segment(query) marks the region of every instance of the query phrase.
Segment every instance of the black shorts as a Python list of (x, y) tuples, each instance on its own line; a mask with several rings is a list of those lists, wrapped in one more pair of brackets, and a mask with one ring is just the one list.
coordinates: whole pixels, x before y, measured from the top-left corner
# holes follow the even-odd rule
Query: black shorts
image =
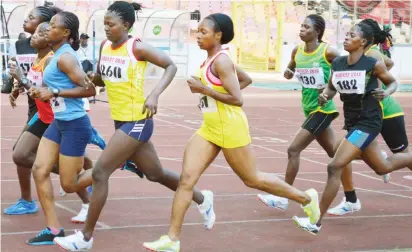
[(37, 112), (37, 108), (35, 109), (29, 109), (28, 114), (28, 119), (26, 123), (30, 123), (29, 122), (38, 111)]
[(305, 121), (302, 125), (302, 128), (307, 130), (312, 134), (315, 136), (319, 136), (323, 131), (329, 127), (332, 121), (338, 117), (339, 113), (335, 112), (328, 114), (321, 112), (318, 111), (309, 115)]
[(29, 132), (41, 139), (43, 135), (49, 126), (49, 124), (43, 122), (39, 119), (38, 119), (32, 124), (31, 124), (27, 130), (27, 132)]
[(401, 152), (407, 148), (408, 146), (408, 138), (406, 132), (404, 117), (405, 116), (398, 116), (392, 118), (384, 119), (382, 125), (381, 134), (383, 138), (387, 145), (393, 153), (396, 153)]

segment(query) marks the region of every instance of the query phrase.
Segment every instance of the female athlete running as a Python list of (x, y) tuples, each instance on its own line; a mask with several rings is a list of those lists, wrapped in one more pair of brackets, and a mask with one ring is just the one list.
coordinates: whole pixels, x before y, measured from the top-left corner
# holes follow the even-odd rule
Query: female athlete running
[(305, 212), (315, 224), (319, 217), (318, 194), (313, 188), (303, 192), (278, 179), (275, 175), (263, 173), (256, 170), (255, 159), (250, 146), (251, 141), (247, 118), (241, 107), (243, 103), (241, 92), (234, 65), (227, 50), (222, 49), (222, 45), (230, 42), (234, 36), (232, 19), (224, 14), (217, 13), (207, 17), (199, 24), (198, 37), (198, 43), (200, 48), (207, 51), (208, 57), (201, 67), (199, 75), (187, 81), (192, 92), (200, 94), (200, 106), (203, 113), (204, 121), (201, 127), (190, 140), (185, 150), (183, 161), (183, 169), (178, 188), (175, 195), (173, 203), (171, 224), (168, 234), (153, 242), (147, 242), (143, 244), (144, 248), (154, 251), (180, 251), (180, 243), (179, 238), (185, 214), (189, 207), (195, 185), (204, 171), (209, 167), (218, 154), (222, 150), (227, 161), (234, 171), (248, 187), (257, 189), (291, 199), (302, 204)]
[(339, 92), (344, 105), (345, 129), (349, 132), (340, 144), (336, 154), (328, 165), (328, 180), (320, 203), (321, 217), (317, 224), (311, 223), (308, 218), (293, 217), (294, 222), (302, 229), (315, 235), (320, 231), (322, 218), (335, 197), (339, 189), (342, 171), (344, 167), (359, 156), (380, 176), (412, 165), (412, 153), (395, 153), (386, 160), (380, 150), (376, 137), (381, 132), (383, 115), (380, 102), (386, 96), (390, 94), (387, 90), (383, 96), (378, 83), (378, 79), (388, 86), (397, 85), (395, 78), (388, 72), (383, 62), (365, 55), (365, 49), (373, 43), (373, 28), (366, 24), (361, 23), (352, 27), (345, 37), (344, 49), (349, 52), (349, 56), (339, 57), (332, 62), (332, 74), (327, 87), (319, 97), (319, 104), (324, 105)]

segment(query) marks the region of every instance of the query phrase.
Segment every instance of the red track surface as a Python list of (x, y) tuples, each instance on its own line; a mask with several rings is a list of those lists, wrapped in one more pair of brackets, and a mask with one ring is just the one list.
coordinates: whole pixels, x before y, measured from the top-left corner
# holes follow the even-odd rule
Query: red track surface
[[(404, 175), (411, 175), (410, 170), (405, 169), (394, 173), (390, 184), (384, 184), (379, 176), (362, 162), (354, 165), (354, 177), (358, 196), (362, 203), (362, 211), (342, 217), (326, 217), (320, 235), (313, 236), (297, 228), (291, 219), (293, 215), (304, 216), (303, 211), (298, 204), (291, 202), (287, 211), (283, 212), (266, 207), (256, 197), (257, 191), (247, 188), (228, 166), (221, 154), (197, 184), (200, 189), (211, 189), (215, 194), (215, 210), (217, 214), (217, 223), (211, 232), (203, 230), (202, 219), (193, 203), (186, 217), (181, 240), (183, 251), (346, 251), (399, 248), (412, 248), (412, 181), (404, 179)], [(173, 192), (159, 185), (141, 179), (126, 171), (116, 171), (110, 180), (110, 193), (96, 232), (93, 251), (143, 251), (142, 242), (156, 239), (167, 232), (171, 211)], [(287, 164), (286, 149), (303, 120), (300, 105), (300, 93), (249, 88), (244, 93), (245, 102), (244, 109), (248, 116), (258, 168), (264, 171), (277, 173), (283, 177)], [(188, 91), (184, 81), (178, 81), (161, 97), (160, 110), (156, 118), (153, 140), (164, 167), (179, 172), (185, 144), (199, 126), (201, 114), (197, 107), (197, 98)], [(20, 195), (18, 182), (11, 149), (21, 130), (26, 118), (26, 98), (22, 96), (16, 109), (10, 108), (6, 94), (1, 96), (1, 192), (2, 210), (14, 202)], [(42, 211), (30, 216), (13, 216), (1, 215), (1, 227), (2, 251), (59, 251), (58, 246), (33, 247), (26, 245), (25, 241), (44, 228), (44, 217)], [(326, 165), (330, 160), (318, 144), (313, 143), (303, 152), (300, 171), (295, 186), (301, 189), (315, 188), (322, 193), (326, 179)], [(80, 208), (80, 202), (76, 195), (59, 196), (59, 177), (53, 176), (56, 196), (58, 215), (68, 234), (74, 229), (80, 229), (81, 225), (71, 224), (70, 219)], [(114, 130), (107, 103), (91, 104), (90, 116), (94, 125), (108, 141)], [(407, 132), (411, 133), (412, 94), (403, 93), (396, 95), (406, 111)], [(333, 124), (334, 129), (342, 136), (342, 115)], [(99, 157), (100, 150), (90, 145), (87, 150), (95, 160)], [(341, 191), (332, 205), (339, 203), (343, 195)], [(33, 183), (33, 197), (38, 199)], [(338, 97), (334, 99), (342, 110)], [(387, 149), (384, 142), (380, 139), (383, 148)]]

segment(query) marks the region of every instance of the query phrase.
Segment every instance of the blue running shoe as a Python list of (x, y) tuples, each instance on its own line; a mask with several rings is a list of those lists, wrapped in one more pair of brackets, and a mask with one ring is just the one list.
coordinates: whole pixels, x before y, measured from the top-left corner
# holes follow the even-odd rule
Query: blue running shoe
[(92, 128), (92, 134), (91, 139), (89, 143), (97, 146), (101, 149), (103, 150), (106, 146), (106, 143), (104, 139), (103, 138), (93, 126)]
[(32, 245), (54, 245), (54, 238), (57, 237), (64, 237), (65, 235), (63, 227), (57, 235), (56, 235), (52, 233), (50, 229), (47, 226), (47, 228), (41, 231), (33, 238), (27, 241), (27, 244)]
[(8, 215), (16, 215), (33, 214), (37, 212), (38, 210), (37, 204), (33, 201), (30, 202), (23, 199), (19, 199), (15, 204), (5, 209), (4, 208), (4, 213)]
[(144, 173), (139, 169), (137, 167), (132, 161), (128, 160), (127, 160), (121, 169), (122, 170), (127, 170), (138, 175), (140, 178), (144, 178)]
[(93, 190), (92, 186), (88, 186), (87, 189), (88, 192), (91, 197), (92, 192), (92, 188)]

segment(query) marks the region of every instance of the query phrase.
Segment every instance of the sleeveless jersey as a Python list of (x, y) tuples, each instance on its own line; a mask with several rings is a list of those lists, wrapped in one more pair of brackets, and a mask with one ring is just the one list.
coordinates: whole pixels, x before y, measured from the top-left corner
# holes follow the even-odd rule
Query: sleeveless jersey
[(374, 67), (377, 61), (376, 59), (362, 55), (358, 62), (349, 66), (347, 60), (348, 56), (344, 56), (336, 58), (332, 65), (332, 69), (333, 73), (332, 78), (332, 83), (335, 89), (340, 93), (340, 97), (343, 103), (343, 108), (345, 120), (345, 129), (350, 130), (355, 127), (368, 133), (379, 133), (382, 125), (382, 110), (379, 101), (372, 96), (371, 92), (378, 87), (378, 79), (373, 73)]
[(105, 84), (108, 96), (108, 100), (110, 107), (112, 119), (118, 121), (138, 121), (146, 118), (146, 114), (141, 113), (145, 102), (144, 91), (145, 72), (147, 65), (147, 61), (139, 61), (133, 53), (133, 46), (136, 41), (140, 42), (140, 39), (130, 38), (119, 46), (113, 49), (111, 41), (105, 41), (101, 53), (99, 64), (100, 74)]
[[(52, 56), (53, 52), (52, 51), (48, 54), (36, 64), (33, 63), (33, 64), (29, 71), (27, 75), (28, 80), (30, 81), (33, 86), (38, 87), (42, 87), (43, 85), (43, 79), (44, 65), (48, 58)], [(41, 121), (47, 124), (49, 124), (53, 121), (54, 117), (52, 109), (49, 101), (45, 102), (35, 99), (35, 101), (38, 111), (38, 116)]]
[[(48, 87), (52, 88), (63, 89), (72, 89), (78, 86), (72, 82), (69, 77), (58, 68), (58, 61), (61, 55), (67, 53), (78, 59), (76, 53), (69, 44), (64, 44), (55, 52), (52, 59), (44, 71), (44, 81)], [(51, 103), (54, 114), (55, 119), (65, 121), (69, 121), (74, 120), (86, 115), (83, 98), (70, 98), (59, 97), (51, 99)], [(79, 66), (81, 66), (80, 62), (78, 61)]]
[[(15, 44), (16, 50), (16, 60), (18, 65), (21, 69), (24, 75), (27, 76), (28, 73), (34, 61), (37, 57), (37, 53), (36, 49), (35, 49), (30, 46), (30, 42), (31, 38), (25, 38), (27, 39), (17, 40)], [(28, 104), (29, 114), (33, 114), (32, 113), (37, 110), (36, 104), (34, 100), (34, 99), (29, 96), (27, 96), (28, 100)]]
[(320, 90), (321, 89), (325, 88), (329, 80), (331, 64), (326, 60), (326, 52), (329, 45), (325, 43), (321, 43), (315, 51), (311, 53), (306, 53), (304, 50), (304, 44), (298, 46), (297, 52), (295, 56), (296, 67), (295, 72), (298, 79), (302, 86), (302, 105), (305, 117), (312, 113), (319, 111), (327, 114), (337, 112), (335, 103), (331, 100), (321, 108), (318, 104), (318, 98)]
[[(197, 132), (201, 137), (223, 148), (233, 148), (245, 146), (251, 142), (247, 118), (241, 107), (226, 104), (204, 95), (200, 93), (200, 107), (203, 114), (203, 123), (201, 127)], [(199, 71), (198, 76), (203, 84), (211, 88), (217, 92), (226, 94), (228, 93), (223, 86), (221, 81), (212, 73), (211, 68), (216, 57), (221, 54), (227, 54), (230, 58), (230, 54), (228, 50), (222, 50), (202, 65)]]
[[(388, 96), (382, 101), (381, 102), (382, 108), (383, 106), (383, 119), (386, 119), (404, 115), (404, 112), (401, 106), (392, 96)], [(366, 56), (368, 56), (368, 53), (373, 50), (377, 51), (380, 53), (382, 62), (384, 62), (384, 59), (380, 50), (378, 46), (374, 45), (368, 49), (365, 53)], [(382, 87), (386, 90), (386, 86), (382, 83)]]

